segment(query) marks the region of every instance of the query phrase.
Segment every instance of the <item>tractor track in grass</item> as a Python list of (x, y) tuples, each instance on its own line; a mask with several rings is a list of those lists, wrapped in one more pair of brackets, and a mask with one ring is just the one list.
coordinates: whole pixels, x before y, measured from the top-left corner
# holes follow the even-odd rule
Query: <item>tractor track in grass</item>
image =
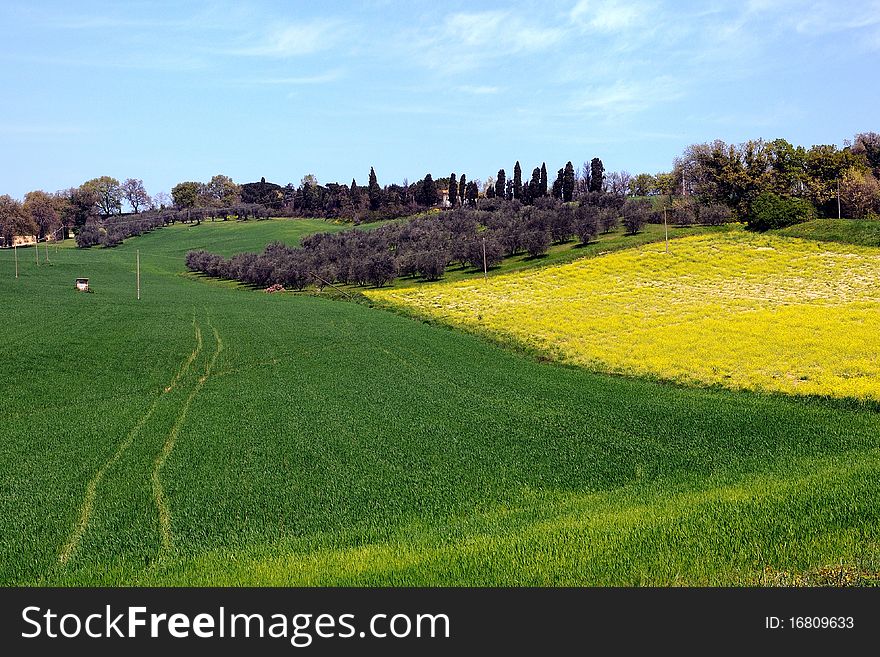
[(152, 417), (161, 399), (163, 394), (170, 393), (187, 373), (192, 364), (201, 352), (203, 345), (201, 330), (193, 315), (193, 323), (196, 345), (160, 395), (155, 398), (145, 414), (140, 418), (131, 430), (119, 444), (115, 452), (99, 469), (87, 484), (82, 504), (80, 508), (79, 519), (64, 544), (59, 554), (58, 563), (63, 566), (67, 564), (80, 545), (83, 537), (88, 527), (93, 511), (98, 489), (108, 470), (114, 466), (122, 457)]
[(208, 322), (214, 336), (216, 345), (213, 355), (207, 363), (203, 374), (198, 380), (181, 407), (174, 424), (168, 434), (161, 450), (154, 462), (154, 466), (151, 476), (152, 489), (158, 512), (160, 537), (163, 551), (169, 551), (173, 546), (173, 534), (171, 528), (171, 515), (161, 481), (161, 473), (173, 449), (192, 402), (212, 373), (213, 368), (223, 348), (223, 342), (217, 330), (211, 323), (209, 318)]

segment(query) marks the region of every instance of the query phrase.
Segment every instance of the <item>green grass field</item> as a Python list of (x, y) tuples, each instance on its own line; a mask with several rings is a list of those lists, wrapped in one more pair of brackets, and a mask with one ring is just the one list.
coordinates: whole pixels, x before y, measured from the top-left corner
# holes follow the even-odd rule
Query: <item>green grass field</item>
[(866, 246), (880, 246), (880, 221), (841, 219), (818, 219), (775, 231), (782, 235), (820, 241), (828, 241)]
[[(0, 582), (6, 585), (296, 585), (712, 585), (776, 583), (779, 573), (807, 573), (840, 564), (870, 580), (880, 568), (880, 414), (869, 405), (666, 385), (550, 364), (499, 348), (483, 339), (358, 304), (294, 294), (272, 295), (184, 274), (183, 254), (192, 247), (234, 253), (329, 227), (321, 221), (279, 221), (168, 227), (111, 249), (50, 249), (51, 264), (34, 265), (32, 251), (19, 251), (21, 277), (14, 279), (13, 252), (0, 252), (3, 429), (0, 455)], [(142, 300), (135, 300), (135, 249), (142, 255)], [(89, 276), (95, 294), (75, 293), (73, 280)]]

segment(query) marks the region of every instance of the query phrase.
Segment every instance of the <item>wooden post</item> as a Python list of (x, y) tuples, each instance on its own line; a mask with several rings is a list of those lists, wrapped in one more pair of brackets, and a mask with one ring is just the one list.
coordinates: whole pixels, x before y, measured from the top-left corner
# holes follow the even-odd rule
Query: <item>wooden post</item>
[(140, 277), (139, 254), (139, 250), (136, 251), (137, 265), (137, 300), (140, 300)]
[[(14, 244), (15, 269), (15, 278), (18, 279), (19, 277), (18, 263), (17, 252), (17, 246), (18, 245)], [(13, 240), (14, 242), (14, 237)]]
[(45, 258), (46, 262), (49, 262), (49, 255), (48, 246), (48, 242), (46, 242), (45, 244), (44, 242), (45, 252)]
[(669, 250), (668, 237), (667, 212), (665, 207), (663, 213), (664, 219), (665, 241), (665, 251), (668, 255)]
[(37, 265), (39, 266), (39, 260), (38, 241), (35, 235), (35, 260)]
[(486, 239), (487, 238), (483, 237), (482, 242), (482, 251), (484, 270), (484, 280), (486, 281), (488, 280), (487, 269), (486, 245)]
[(837, 199), (838, 219), (840, 220), (842, 218), (841, 211), (840, 190), (840, 186), (839, 175), (836, 180), (837, 186)]

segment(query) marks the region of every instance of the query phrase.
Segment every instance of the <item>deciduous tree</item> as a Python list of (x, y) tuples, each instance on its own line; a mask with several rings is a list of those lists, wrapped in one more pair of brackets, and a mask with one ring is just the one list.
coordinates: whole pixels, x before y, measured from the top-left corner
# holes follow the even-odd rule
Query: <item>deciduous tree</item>
[(120, 182), (116, 179), (109, 176), (102, 176), (100, 177), (86, 181), (81, 187), (94, 193), (96, 206), (99, 213), (105, 217), (121, 212), (122, 200), (122, 190)]
[(25, 210), (22, 203), (8, 195), (1, 195), (0, 200), (0, 234), (3, 238), (3, 246), (11, 246), (15, 236), (36, 235), (38, 228), (31, 216)]
[(211, 178), (206, 190), (212, 206), (221, 207), (229, 207), (238, 204), (241, 200), (241, 188), (228, 176), (221, 174), (217, 174)]
[(39, 240), (44, 238), (61, 227), (61, 223), (59, 214), (56, 208), (57, 204), (52, 196), (41, 190), (37, 190), (26, 193), (23, 205), (23, 210), (30, 216), (37, 228)]
[(134, 213), (137, 214), (143, 208), (149, 207), (151, 200), (145, 188), (142, 180), (130, 178), (124, 181), (121, 186), (121, 192), (123, 197), (128, 203)]
[(185, 209), (197, 207), (202, 193), (203, 183), (192, 181), (180, 182), (172, 188), (171, 193), (175, 207), (179, 209)]

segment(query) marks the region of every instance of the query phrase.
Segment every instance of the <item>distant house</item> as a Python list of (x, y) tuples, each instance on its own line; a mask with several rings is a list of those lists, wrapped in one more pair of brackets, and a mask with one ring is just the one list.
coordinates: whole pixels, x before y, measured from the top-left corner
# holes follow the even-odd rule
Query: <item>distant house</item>
[(440, 206), (446, 208), (451, 206), (449, 195), (449, 189), (439, 189), (438, 192), (441, 198)]
[[(15, 235), (12, 239), (12, 243), (8, 245), (4, 243), (3, 247), (20, 246), (31, 246), (38, 242), (37, 236), (33, 235)], [(47, 241), (54, 241), (55, 239), (54, 234), (49, 234), (42, 240)], [(4, 238), (0, 237), (0, 241)]]
[(36, 237), (32, 235), (24, 236), (26, 235), (14, 235), (12, 239), (10, 246), (27, 246), (32, 245), (36, 242)]

